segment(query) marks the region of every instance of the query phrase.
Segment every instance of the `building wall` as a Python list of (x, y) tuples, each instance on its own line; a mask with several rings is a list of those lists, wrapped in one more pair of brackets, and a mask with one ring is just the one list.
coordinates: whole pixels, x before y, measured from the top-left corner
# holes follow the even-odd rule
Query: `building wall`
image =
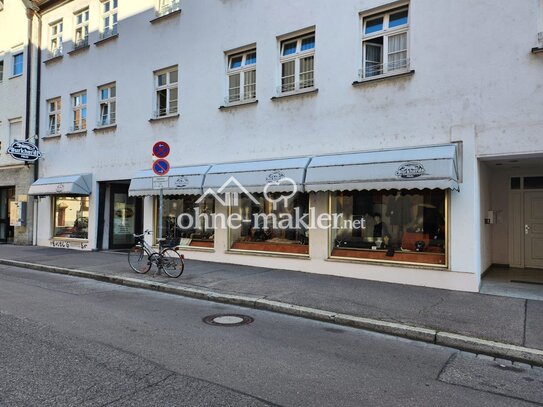
[[(527, 150), (542, 151), (540, 108), (543, 103), (541, 57), (529, 52), (537, 43), (539, 0), (514, 2), (489, 0), (445, 2), (423, 0), (411, 1), (409, 41), (411, 67), (416, 72), (413, 76), (353, 86), (361, 65), (360, 13), (389, 3), (384, 0), (315, 1), (303, 0), (288, 4), (271, 0), (247, 1), (182, 0), (182, 13), (153, 23), (155, 1), (119, 1), (119, 37), (97, 45), (99, 1), (74, 0), (44, 14), (42, 36), (45, 47), (49, 38), (49, 24), (63, 18), (65, 51), (71, 50), (74, 12), (90, 4), (90, 48), (43, 66), (42, 111), (48, 98), (63, 97), (62, 136), (41, 141), (46, 158), (41, 165), (40, 177), (93, 172), (94, 191), (98, 181), (131, 178), (136, 170), (151, 168), (151, 147), (156, 140), (165, 140), (171, 145), (170, 163), (175, 166), (310, 155), (461, 142), (463, 146), (463, 181), (460, 192), (451, 191), (450, 272), (355, 264), (326, 263), (325, 236), (313, 236), (310, 261), (224, 254), (226, 240), (217, 235), (215, 254), (195, 252), (193, 257), (252, 264), (428, 285), (476, 289), (483, 261), (481, 254), (481, 193), (477, 157), (486, 154), (520, 153)], [(315, 69), (316, 94), (271, 100), (279, 83), (279, 49), (277, 37), (313, 26), (316, 32)], [(257, 43), (257, 104), (222, 110), (225, 93), (225, 51)], [(179, 67), (179, 118), (149, 123), (153, 108), (153, 71), (174, 65)], [(97, 116), (97, 87), (115, 80), (117, 87), (117, 129), (107, 132), (92, 132)], [(89, 130), (83, 135), (69, 135), (70, 94), (85, 89), (88, 93)], [(39, 244), (49, 244), (49, 234), (40, 230)], [(315, 205), (322, 207), (327, 199), (315, 196)], [(88, 232), (94, 236), (97, 226), (95, 219)], [(46, 129), (47, 117), (41, 114), (41, 128)], [(97, 207), (97, 194), (92, 194), (91, 205)], [(151, 209), (146, 205), (146, 225)]]
[[(27, 13), (27, 2), (15, 0), (5, 0), (3, 9), (0, 13), (0, 28), (2, 32), (0, 36), (0, 58), (4, 63), (3, 79), (0, 84), (0, 186), (15, 186), (15, 199), (28, 203), (26, 222), (26, 226), (15, 227), (15, 236), (14, 243), (19, 244), (32, 244), (33, 219), (32, 214), (33, 199), (27, 196), (28, 188), (34, 179), (33, 164), (27, 165), (14, 159), (5, 152), (16, 136), (20, 140), (24, 140), (27, 132), (27, 118), (28, 120), (28, 134), (32, 136), (35, 132), (35, 110), (37, 67), (36, 61), (39, 30), (38, 20), (31, 11), (29, 15), (32, 20), (32, 30), (30, 34)], [(13, 57), (20, 52), (23, 52), (23, 74), (18, 76), (13, 76)], [(29, 73), (28, 64), (30, 56), (31, 89), (29, 110), (27, 115), (27, 80)], [(17, 135), (10, 133), (10, 122), (20, 121), (20, 130)], [(32, 45), (29, 53), (28, 47), (30, 35)]]

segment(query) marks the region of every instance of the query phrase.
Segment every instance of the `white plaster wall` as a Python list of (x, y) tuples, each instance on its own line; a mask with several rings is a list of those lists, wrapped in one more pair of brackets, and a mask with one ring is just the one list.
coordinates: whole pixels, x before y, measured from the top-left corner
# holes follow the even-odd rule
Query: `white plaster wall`
[[(543, 139), (534, 136), (541, 131), (540, 107), (543, 101), (542, 57), (529, 54), (536, 42), (538, 0), (520, 2), (480, 0), (451, 2), (424, 0), (411, 1), (410, 51), (411, 67), (417, 72), (411, 77), (352, 87), (360, 65), (360, 12), (388, 3), (382, 0), (351, 0), (247, 1), (182, 0), (182, 13), (152, 25), (149, 21), (154, 17), (154, 0), (119, 0), (119, 38), (97, 46), (98, 1), (75, 0), (44, 15), (42, 36), (47, 45), (49, 23), (64, 17), (65, 51), (71, 50), (73, 12), (90, 3), (90, 48), (43, 67), (42, 112), (46, 99), (62, 96), (64, 118), (60, 138), (41, 141), (46, 157), (41, 166), (41, 177), (91, 172), (95, 182), (130, 178), (136, 170), (151, 168), (151, 145), (160, 138), (171, 144), (171, 166), (424, 145), (463, 141), (464, 181), (459, 192), (451, 192), (450, 254), (452, 272), (481, 274), (479, 177), (476, 157), (483, 154), (495, 154), (527, 148), (543, 151)], [(315, 25), (316, 29), (315, 80), (318, 94), (272, 101), (278, 81), (278, 36)], [(311, 262), (273, 258), (273, 266), (384, 279), (432, 285), (449, 284), (448, 280), (463, 281), (463, 287), (474, 287), (473, 275), (458, 277), (456, 273), (388, 267), (336, 264), (331, 269), (323, 259), (324, 234), (315, 238)], [(252, 43), (257, 43), (257, 104), (219, 112), (225, 93), (225, 51)], [(179, 119), (149, 123), (153, 107), (153, 70), (179, 65)], [(92, 133), (97, 114), (97, 86), (117, 81), (117, 130), (106, 133)], [(70, 94), (87, 88), (89, 129), (85, 136), (68, 136)], [(215, 259), (232, 259), (247, 264), (263, 262), (270, 267), (271, 259), (224, 254), (225, 240), (218, 239)], [(41, 128), (46, 129), (46, 114), (41, 115)], [(212, 258), (206, 252), (194, 255)]]

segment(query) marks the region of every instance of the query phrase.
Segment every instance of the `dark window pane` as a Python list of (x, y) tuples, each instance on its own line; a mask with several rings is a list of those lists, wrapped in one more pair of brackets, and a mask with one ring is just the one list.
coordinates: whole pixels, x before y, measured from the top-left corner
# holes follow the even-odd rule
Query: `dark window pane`
[(527, 189), (543, 189), (543, 177), (539, 176), (540, 177), (525, 177), (524, 180), (524, 188)]
[(520, 179), (519, 177), (513, 177), (515, 178), (511, 178), (511, 181), (510, 188), (516, 190), (520, 189), (521, 186)]
[(408, 20), (408, 10), (404, 10), (390, 15), (389, 26), (389, 28), (397, 27), (398, 26), (407, 24)]
[(234, 56), (236, 57), (231, 57), (230, 64), (230, 68), (232, 69), (241, 67), (242, 63), (242, 56)]
[(297, 41), (292, 41), (294, 42), (285, 43), (283, 46), (283, 56), (290, 55), (296, 53), (297, 43)]
[(371, 20), (366, 20), (365, 33), (365, 34), (369, 34), (380, 31), (383, 29), (383, 17), (379, 17)]
[(245, 65), (249, 65), (257, 63), (256, 62), (256, 52), (253, 52), (248, 54), (247, 53)]
[(301, 51), (303, 51), (316, 48), (315, 47), (315, 37), (313, 36), (302, 40)]

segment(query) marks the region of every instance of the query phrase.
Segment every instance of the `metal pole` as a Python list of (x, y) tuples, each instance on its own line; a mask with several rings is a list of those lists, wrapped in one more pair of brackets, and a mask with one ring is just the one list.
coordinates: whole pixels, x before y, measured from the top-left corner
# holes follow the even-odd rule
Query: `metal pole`
[(162, 239), (163, 235), (163, 190), (164, 189), (160, 188), (159, 197), (159, 211), (158, 218), (159, 216), (158, 225), (158, 239)]

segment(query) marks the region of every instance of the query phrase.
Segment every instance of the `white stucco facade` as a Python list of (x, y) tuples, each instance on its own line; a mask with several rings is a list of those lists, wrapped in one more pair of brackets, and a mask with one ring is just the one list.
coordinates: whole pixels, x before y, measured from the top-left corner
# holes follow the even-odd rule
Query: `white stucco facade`
[[(45, 157), (40, 164), (40, 178), (92, 173), (92, 192), (90, 196), (88, 239), (71, 241), (70, 248), (96, 250), (100, 227), (97, 212), (101, 204), (98, 189), (101, 182), (131, 179), (137, 171), (152, 168), (151, 146), (158, 140), (166, 141), (172, 149), (168, 159), (172, 167), (414, 147), (457, 143), (460, 149), (461, 190), (448, 192), (448, 266), (443, 268), (330, 259), (328, 230), (311, 231), (308, 257), (298, 258), (290, 256), (230, 252), (227, 230), (216, 230), (214, 250), (186, 250), (188, 258), (471, 291), (477, 291), (482, 273), (494, 262), (505, 263), (506, 241), (492, 238), (499, 225), (484, 225), (484, 219), (489, 209), (495, 174), (480, 158), (491, 161), (503, 157), (543, 157), (543, 74), (543, 54), (532, 53), (543, 21), (543, 6), (540, 0), (518, 2), (472, 1), (439, 2), (428, 0), (392, 3), (385, 0), (314, 1), (303, 0), (287, 3), (269, 0), (249, 1), (181, 0), (181, 12), (155, 21), (155, 0), (118, 0), (118, 36), (99, 43), (101, 3), (97, 0), (77, 0), (59, 3), (42, 12), (42, 60), (47, 60), (51, 24), (63, 19), (63, 57), (43, 63), (40, 107), (41, 149)], [(408, 48), (411, 74), (353, 85), (362, 66), (361, 15), (385, 7), (409, 4)], [(315, 30), (314, 86), (319, 92), (274, 99), (280, 82), (280, 38), (300, 30)], [(248, 46), (255, 47), (258, 55), (255, 103), (222, 109), (227, 92), (225, 52)], [(154, 109), (154, 71), (177, 65), (179, 74), (179, 115), (150, 122)], [(98, 87), (114, 82), (116, 86), (117, 126), (95, 131), (98, 114)], [(38, 206), (37, 245), (53, 246), (52, 197), (40, 197)], [(85, 132), (70, 133), (71, 94), (87, 90), (88, 125)], [(89, 47), (73, 53), (74, 13), (89, 7)], [(47, 100), (61, 97), (63, 118), (59, 135), (48, 137)], [(155, 201), (150, 196), (143, 200), (143, 227), (155, 230)], [(310, 205), (318, 212), (328, 212), (328, 192), (310, 193)], [(228, 209), (218, 206), (215, 210), (226, 213)]]

